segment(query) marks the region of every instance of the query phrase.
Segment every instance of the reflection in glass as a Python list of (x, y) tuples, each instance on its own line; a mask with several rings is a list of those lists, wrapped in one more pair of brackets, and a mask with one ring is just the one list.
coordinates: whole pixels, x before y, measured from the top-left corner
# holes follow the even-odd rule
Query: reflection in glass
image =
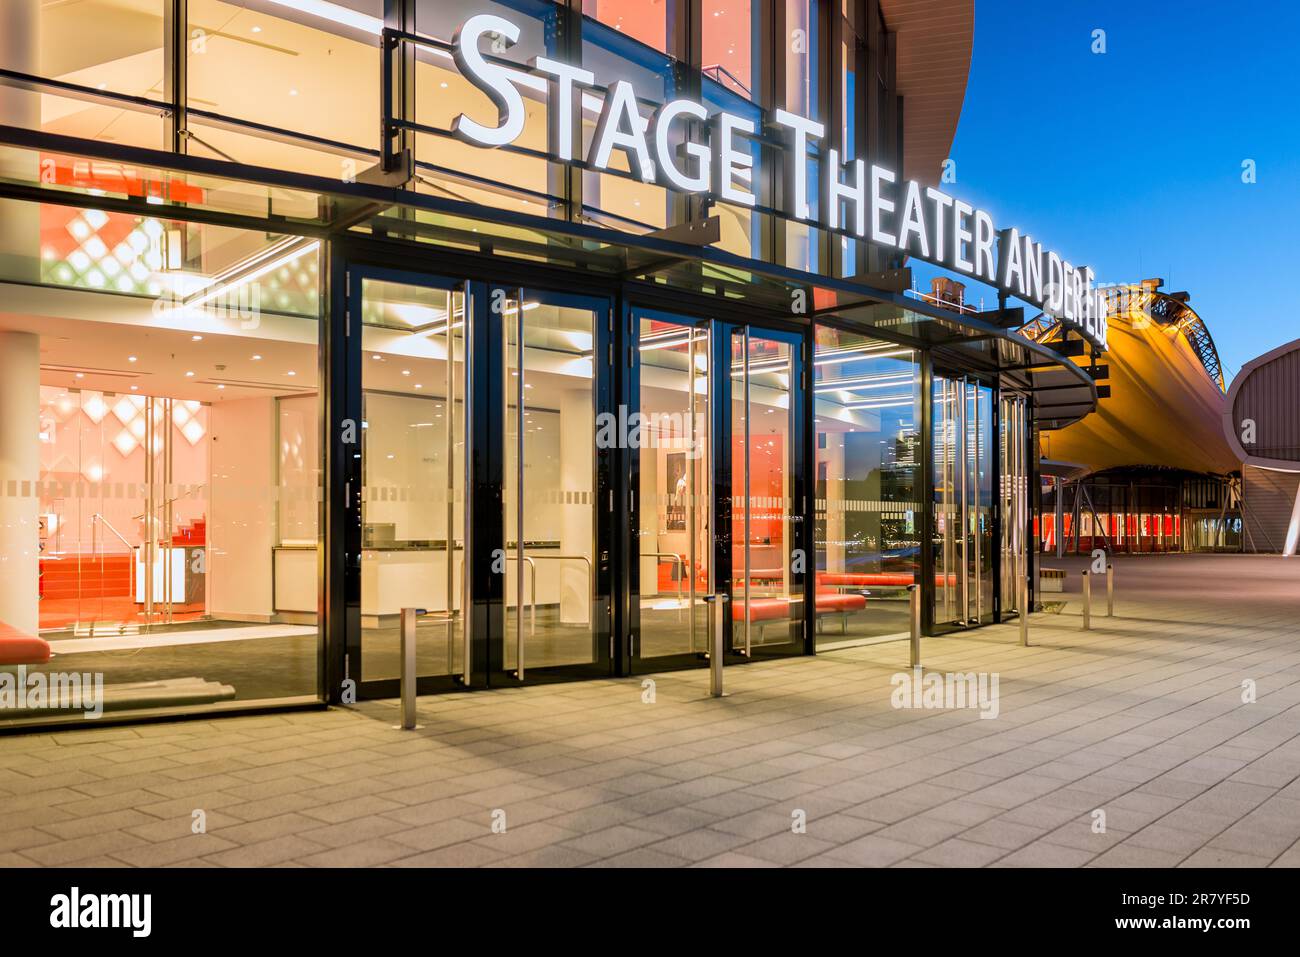
[(819, 641), (906, 635), (908, 628), (908, 586), (917, 581), (919, 554), (918, 535), (920, 430), (920, 373), (915, 353), (908, 348), (827, 327), (817, 327), (815, 369), (817, 600), (819, 612), (837, 602), (841, 606), (840, 629), (818, 628)]
[[(319, 296), (316, 261), (320, 244), (289, 237), (103, 211), (27, 203), (24, 208), (41, 229), (6, 235), (3, 278), (30, 278), (20, 289), (24, 305), (7, 319), (0, 354), (4, 382), (32, 382), (30, 409), (11, 392), (0, 400), (0, 417), (31, 424), (10, 434), (30, 440), (0, 454), (0, 485), (17, 479), (33, 491), (0, 502), (0, 526), (20, 536), (6, 541), (5, 555), (32, 555), (30, 573), (14, 570), (0, 592), (0, 622), (47, 641), (53, 660), (22, 662), (32, 670), (103, 674), (106, 710), (210, 706), (317, 695), (319, 666), (317, 524), (321, 485), (318, 386)], [(67, 717), (52, 708), (42, 713), (11, 712), (4, 720)], [(30, 509), (30, 520), (11, 526), (7, 508)], [(13, 473), (24, 447), (32, 466)]]
[(708, 607), (703, 597), (711, 593), (710, 571), (713, 540), (709, 530), (711, 507), (708, 372), (709, 336), (707, 328), (643, 317), (640, 321), (640, 412), (643, 418), (639, 457), (638, 542), (640, 569), (640, 658), (704, 652), (708, 649)]
[(583, 14), (660, 52), (669, 53), (669, 13), (675, 0), (582, 0)]
[(759, 27), (758, 17), (751, 15), (751, 0), (702, 0), (700, 17), (701, 21), (702, 66), (704, 73), (728, 89), (751, 100), (756, 99), (758, 57), (753, 54), (757, 47), (754, 37)]
[(803, 616), (802, 587), (795, 584), (792, 563), (795, 534), (792, 481), (793, 433), (791, 393), (793, 369), (791, 344), (746, 330), (733, 334), (731, 354), (732, 452), (732, 584), (733, 650), (750, 656), (766, 645), (787, 645), (799, 639), (798, 629), (793, 627)]
[(992, 389), (973, 381), (935, 376), (933, 386), (934, 548), (936, 575), (934, 618), (936, 626), (973, 624), (992, 621), (994, 579), (992, 457)]
[(461, 674), (464, 664), (459, 611), (463, 606), (465, 349), (464, 294), (458, 289), (443, 289), (363, 279), (362, 549), (361, 579), (362, 675), (365, 681), (399, 676), (400, 612), (405, 607), (424, 609), (416, 629), (416, 663), (418, 675)]
[(592, 310), (552, 305), (526, 295), (509, 299), (502, 312), (505, 328), (505, 507), (506, 621), (505, 668), (526, 676), (531, 668), (594, 663), (597, 627), (593, 610), (595, 587), (595, 409), (593, 351), (595, 314)]

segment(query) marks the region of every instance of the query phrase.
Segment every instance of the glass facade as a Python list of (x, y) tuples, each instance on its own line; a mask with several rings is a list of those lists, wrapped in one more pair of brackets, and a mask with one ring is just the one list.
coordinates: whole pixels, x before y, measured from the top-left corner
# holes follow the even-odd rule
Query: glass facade
[[(825, 30), (821, 0), (769, 4), (675, 0), (324, 2), (305, 4), (105, 0), (69, 6), (18, 2), (0, 66), (32, 80), (0, 84), (8, 124), (85, 140), (84, 156), (64, 143), (0, 147), (1, 378), (34, 387), (0, 394), (0, 542), (12, 573), (0, 597), (0, 668), (101, 674), (114, 716), (357, 700), (396, 693), (408, 613), (421, 692), (703, 665), (720, 640), (727, 663), (907, 634), (909, 586), (918, 586), (927, 630), (992, 621), (1012, 606), (1006, 588), (1028, 536), (1007, 529), (1031, 473), (1009, 452), (1031, 423), (1010, 413), (997, 376), (933, 369), (935, 317), (892, 302), (854, 318), (837, 291), (817, 288), (819, 263), (856, 272), (820, 231), (772, 213), (776, 184), (753, 176), (754, 206), (701, 203), (629, 177), (624, 156), (604, 173), (547, 159), (549, 116), (529, 87), (518, 149), (477, 149), (449, 135), (459, 113), (492, 124), (497, 108), (452, 66), (446, 43), (467, 16), (493, 11), (521, 25), (520, 41), (488, 50), (512, 71), (540, 55), (579, 61), (603, 80), (631, 81), (644, 119), (656, 102), (686, 93), (764, 126), (774, 106), (831, 118), (851, 154), (863, 139), (853, 128), (857, 60), (831, 50), (852, 28)], [(719, 219), (719, 240), (655, 273), (631, 238), (709, 215)], [(382, 104), (393, 108), (385, 135), (410, 152), (412, 178), (378, 200)], [(4, 656), (8, 631), (42, 639), (54, 658)], [(0, 715), (0, 727), (76, 718), (74, 708)], [(584, 94), (574, 124), (589, 147), (597, 114)], [(31, 55), (53, 35), (77, 40), (57, 56)], [(420, 35), (386, 55), (385, 28)], [(756, 168), (772, 160), (771, 144), (750, 143)], [(792, 294), (810, 295), (814, 313), (789, 307)]]
[[(53, 658), (11, 662), (53, 683), (66, 674), (101, 676), (105, 713), (240, 707), (254, 702), (318, 700), (322, 646), (317, 597), (318, 514), (322, 498), (319, 356), (321, 244), (315, 240), (85, 208), (11, 203), (19, 221), (41, 226), (26, 237), (32, 256), (9, 259), (4, 330), (5, 375), (39, 382), (30, 408), (16, 401), (0, 409), (11, 454), (35, 453), (22, 487), (4, 491), (26, 521), (6, 514), (6, 561), (28, 552), (36, 559), (28, 589), (0, 611), (5, 626), (44, 639)], [(0, 715), (0, 720), (48, 720), (70, 710), (52, 698), (45, 711)]]
[(920, 363), (914, 350), (856, 333), (820, 326), (816, 329), (815, 376), (817, 571), (817, 605), (839, 620), (839, 629), (818, 628), (818, 642), (908, 633), (908, 587), (920, 581), (920, 544), (922, 424)]

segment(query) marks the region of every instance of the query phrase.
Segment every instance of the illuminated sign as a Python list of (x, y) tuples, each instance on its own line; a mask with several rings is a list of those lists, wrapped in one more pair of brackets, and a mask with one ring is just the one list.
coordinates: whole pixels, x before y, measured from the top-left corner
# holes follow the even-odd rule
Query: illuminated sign
[[(525, 129), (524, 89), (543, 99), (548, 115), (548, 154), (559, 162), (577, 163), (595, 171), (620, 172), (613, 164), (614, 150), (621, 152), (633, 177), (680, 193), (705, 194), (720, 202), (751, 207), (757, 205), (752, 185), (758, 172), (751, 140), (758, 134), (753, 120), (722, 110), (710, 115), (701, 103), (679, 98), (656, 107), (648, 118), (642, 115), (631, 83), (619, 78), (605, 88), (589, 150), (581, 157), (582, 137), (575, 121), (582, 109), (584, 90), (598, 89), (592, 72), (545, 57), (533, 57), (527, 71), (485, 56), (480, 45), (486, 39), (498, 51), (519, 41), (520, 27), (505, 18), (484, 13), (467, 19), (453, 38), (452, 55), (459, 71), (497, 106), (497, 125), (487, 126), (462, 113), (454, 119), (451, 133), (471, 145), (492, 148), (515, 144)], [(837, 149), (820, 149), (826, 128), (817, 121), (779, 109), (773, 112), (774, 128), (783, 136), (785, 156), (808, 158), (813, 147), (825, 158), (810, 178), (808, 162), (785, 162), (787, 217), (892, 249), (976, 279), (1040, 308), (1104, 350), (1107, 330), (1105, 296), (1093, 287), (1094, 270), (1074, 265), (1014, 228), (997, 229), (990, 214), (940, 190), (901, 178), (892, 170), (854, 158), (843, 163)], [(690, 140), (691, 129), (707, 129), (707, 144)]]

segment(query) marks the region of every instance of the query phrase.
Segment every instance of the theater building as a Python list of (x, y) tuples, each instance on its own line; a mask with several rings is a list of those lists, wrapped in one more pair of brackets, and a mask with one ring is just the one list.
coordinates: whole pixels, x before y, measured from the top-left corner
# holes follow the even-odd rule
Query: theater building
[[(932, 636), (1015, 617), (1019, 580), (1034, 578), (1033, 506), (1038, 435), (1089, 415), (1098, 398), (1088, 367), (1067, 357), (1105, 350), (1105, 312), (1088, 270), (1013, 228), (1018, 197), (1004, 196), (995, 217), (940, 180), (965, 90), (974, 18), (971, 0), (567, 0), (89, 0), (76, 4), (10, 0), (0, 28), (0, 674), (103, 676), (105, 720), (319, 705), (397, 693), (400, 611), (419, 608), (416, 660), (421, 694), (705, 666), (719, 625), (727, 665), (907, 634), (910, 584), (918, 586), (922, 631)], [(85, 719), (59, 696), (0, 709), (0, 727), (26, 728)], [(1027, 309), (1060, 317), (1063, 332), (1049, 345), (1020, 335)], [(913, 283), (915, 261), (945, 269), (952, 281)], [(965, 303), (960, 285), (991, 290)]]

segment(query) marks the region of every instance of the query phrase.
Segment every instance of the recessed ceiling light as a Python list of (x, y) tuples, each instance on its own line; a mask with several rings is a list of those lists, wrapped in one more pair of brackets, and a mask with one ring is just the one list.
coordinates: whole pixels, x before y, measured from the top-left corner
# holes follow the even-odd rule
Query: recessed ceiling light
[(296, 372), (292, 370), (291, 370), (286, 373), (289, 376), (296, 376)]
[(85, 374), (79, 372), (74, 376), (78, 379), (83, 379), (85, 378)]
[(422, 388), (422, 384), (416, 383), (413, 387), (418, 390)]
[(128, 357), (128, 362), (129, 362), (133, 363), (137, 361), (137, 357), (133, 355)]
[(262, 27), (255, 25), (251, 27), (251, 32), (256, 34), (262, 32)]
[(296, 89), (292, 89), (288, 92), (290, 96), (297, 96), (298, 94), (298, 90)]
[(219, 390), (224, 390), (225, 386), (224, 384), (219, 384), (215, 387)]
[(191, 337), (192, 341), (201, 341), (204, 336), (196, 334)]
[(445, 81), (440, 83), (440, 88), (445, 89), (447, 89), (449, 84)]
[(258, 361), (262, 359), (262, 356), (259, 354), (255, 354), (251, 356), (252, 361)]
[(192, 371), (186, 371), (185, 376), (188, 377), (193, 377), (195, 373)]
[(131, 385), (130, 387), (131, 391), (138, 391), (138, 386), (136, 385)]
[(382, 358), (381, 355), (377, 354), (373, 354), (371, 358), (375, 360), (379, 360)]
[(411, 371), (407, 369), (403, 369), (400, 373), (404, 376), (408, 376), (411, 375)]

